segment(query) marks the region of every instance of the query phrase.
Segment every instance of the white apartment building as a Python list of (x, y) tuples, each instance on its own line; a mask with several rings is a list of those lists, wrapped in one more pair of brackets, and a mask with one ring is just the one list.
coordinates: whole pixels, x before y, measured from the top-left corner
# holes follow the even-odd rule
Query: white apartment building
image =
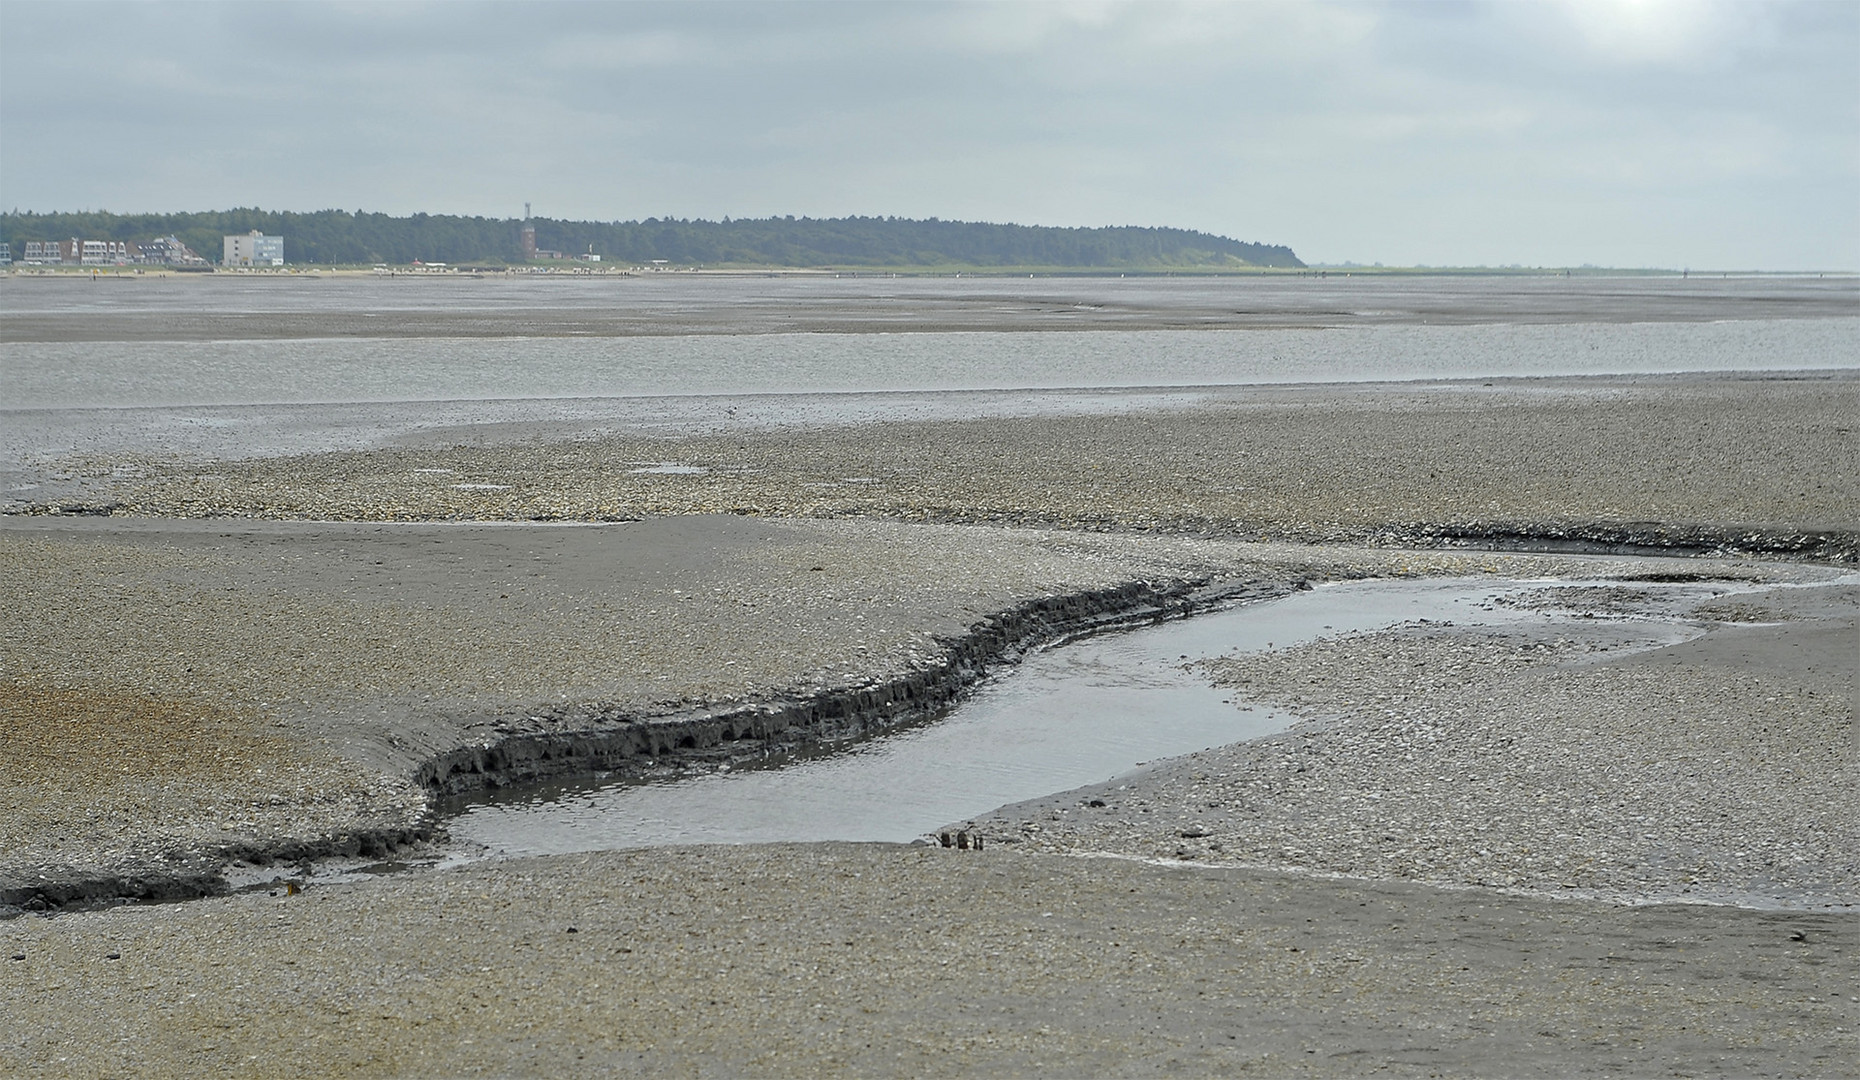
[(86, 266), (125, 265), (135, 257), (135, 253), (129, 243), (119, 241), (81, 240), (79, 263)]
[(267, 236), (256, 229), (247, 234), (223, 236), (224, 249), (222, 264), (229, 267), (240, 266), (285, 266), (283, 237)]
[[(204, 265), (205, 261), (175, 236), (167, 236), (146, 244), (128, 241), (71, 239), (64, 241), (26, 240), (20, 261), (27, 265), (52, 266)], [(11, 262), (3, 257), (11, 251), (0, 250), (0, 262)], [(10, 249), (10, 245), (3, 245), (0, 249)]]
[(26, 241), (23, 260), (29, 264), (48, 265), (72, 265), (93, 266), (126, 265), (137, 259), (137, 249), (129, 242), (106, 240), (84, 240), (73, 238), (66, 241)]

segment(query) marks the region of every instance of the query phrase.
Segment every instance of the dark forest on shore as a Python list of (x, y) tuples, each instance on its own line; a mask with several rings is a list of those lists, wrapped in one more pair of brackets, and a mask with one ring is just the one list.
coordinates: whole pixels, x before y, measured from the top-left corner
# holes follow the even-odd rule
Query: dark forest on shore
[[(1289, 247), (1244, 242), (1193, 230), (1147, 227), (1066, 228), (887, 217), (807, 218), (773, 217), (716, 221), (649, 218), (641, 221), (599, 222), (532, 219), (538, 250), (575, 256), (592, 251), (606, 263), (629, 265), (825, 267), (829, 268), (1037, 268), (1114, 270), (1299, 268), (1304, 265)], [(249, 209), (163, 214), (9, 212), (0, 215), (0, 240), (11, 242), (16, 259), (28, 240), (101, 239), (145, 242), (173, 234), (209, 260), (219, 257), (222, 236), (255, 230), (284, 237), (289, 264), (358, 265), (381, 263), (517, 264), (525, 262), (521, 220), (421, 214), (404, 217), (338, 210), (298, 213)]]

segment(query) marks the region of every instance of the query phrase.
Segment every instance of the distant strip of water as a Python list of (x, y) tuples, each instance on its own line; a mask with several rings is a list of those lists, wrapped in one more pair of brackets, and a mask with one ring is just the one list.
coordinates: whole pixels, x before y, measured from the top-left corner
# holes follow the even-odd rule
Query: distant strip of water
[(415, 338), (117, 342), (14, 342), (0, 352), (1, 407), (12, 410), (706, 395), (1140, 387), (1860, 367), (1860, 319), (1800, 319), (1767, 321), (1529, 325), (1407, 325), (1314, 329), (782, 334), (588, 338)]

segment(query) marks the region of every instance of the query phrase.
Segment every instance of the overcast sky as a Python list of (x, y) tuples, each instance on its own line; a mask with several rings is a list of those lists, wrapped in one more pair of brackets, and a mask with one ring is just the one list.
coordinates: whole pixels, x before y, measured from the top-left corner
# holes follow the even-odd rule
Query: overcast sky
[(896, 215), (1059, 225), (1174, 225), (1293, 247), (1306, 261), (1813, 269), (1860, 267), (1860, 2), (1724, 3), (1660, 0), (1421, 4), (1127, 3), (878, 4), (34, 3), (0, 0), (0, 206), (28, 210), (351, 209), (520, 216), (524, 201), (553, 218)]

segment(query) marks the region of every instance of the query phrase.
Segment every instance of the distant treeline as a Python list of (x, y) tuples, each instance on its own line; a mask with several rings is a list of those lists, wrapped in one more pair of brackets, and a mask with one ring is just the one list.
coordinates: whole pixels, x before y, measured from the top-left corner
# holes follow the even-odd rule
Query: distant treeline
[[(534, 219), (537, 248), (576, 256), (592, 249), (606, 263), (644, 266), (660, 259), (672, 265), (826, 267), (1031, 267), (1135, 270), (1246, 267), (1298, 268), (1304, 265), (1288, 246), (1249, 243), (1185, 229), (1134, 227), (1063, 228), (875, 217), (820, 219), (784, 217), (720, 221), (666, 219), (605, 223)], [(219, 260), (224, 235), (256, 230), (284, 237), (287, 262), (318, 264), (407, 264), (416, 260), (457, 264), (514, 264), (523, 262), (520, 220), (419, 214), (406, 217), (336, 210), (307, 213), (273, 212), (253, 208), (176, 214), (50, 213), (0, 213), (0, 240), (11, 241), (16, 259), (28, 240), (86, 239), (143, 241), (173, 234), (209, 260)]]

